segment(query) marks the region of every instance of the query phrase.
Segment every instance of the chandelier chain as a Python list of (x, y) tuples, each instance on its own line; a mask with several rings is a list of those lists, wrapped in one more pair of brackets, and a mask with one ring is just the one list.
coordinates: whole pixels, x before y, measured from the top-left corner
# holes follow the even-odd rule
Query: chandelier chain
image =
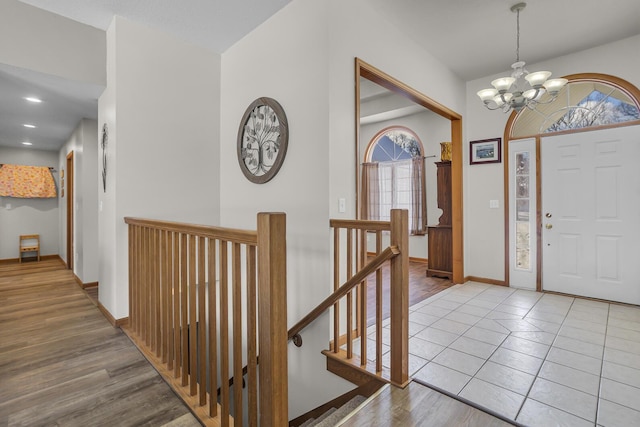
[(519, 56), (519, 51), (520, 31), (520, 20), (519, 22), (520, 9), (518, 8), (516, 12), (517, 16), (517, 36), (516, 55), (516, 62), (518, 62), (520, 61)]

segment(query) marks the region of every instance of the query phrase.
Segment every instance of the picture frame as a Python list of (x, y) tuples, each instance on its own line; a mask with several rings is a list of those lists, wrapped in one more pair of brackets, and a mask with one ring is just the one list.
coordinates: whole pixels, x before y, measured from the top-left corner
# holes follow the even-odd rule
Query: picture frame
[(491, 138), (482, 140), (470, 141), (470, 164), (472, 165), (476, 164), (499, 163), (501, 162), (501, 138)]
[(237, 155), (240, 168), (247, 179), (255, 184), (263, 184), (269, 181), (277, 174), (283, 163), (286, 155), (288, 144), (288, 121), (283, 107), (274, 98), (262, 97), (253, 101), (246, 110), (240, 122), (237, 140)]

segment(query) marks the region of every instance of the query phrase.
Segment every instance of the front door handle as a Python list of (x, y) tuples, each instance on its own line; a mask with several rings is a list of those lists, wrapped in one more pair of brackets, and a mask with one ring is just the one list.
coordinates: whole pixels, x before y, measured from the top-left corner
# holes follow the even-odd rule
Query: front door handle
[(553, 225), (548, 223), (545, 225), (546, 230), (547, 229), (552, 229), (553, 227)]

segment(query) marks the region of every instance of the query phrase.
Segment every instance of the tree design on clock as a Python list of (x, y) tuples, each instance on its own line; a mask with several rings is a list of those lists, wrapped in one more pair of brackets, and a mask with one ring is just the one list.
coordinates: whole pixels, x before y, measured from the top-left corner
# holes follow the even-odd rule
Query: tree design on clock
[(255, 100), (247, 109), (241, 121), (238, 133), (238, 160), (242, 171), (249, 180), (255, 183), (266, 183), (275, 176), (282, 165), (286, 153), (288, 141), (288, 125), (286, 116), (280, 104), (275, 99), (263, 97)]

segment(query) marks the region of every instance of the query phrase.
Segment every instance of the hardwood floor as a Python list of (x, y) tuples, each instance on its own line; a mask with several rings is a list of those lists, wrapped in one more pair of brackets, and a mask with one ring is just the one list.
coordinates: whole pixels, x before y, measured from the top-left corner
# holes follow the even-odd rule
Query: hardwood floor
[[(448, 279), (433, 277), (426, 277), (427, 263), (413, 262), (409, 262), (409, 305), (410, 307), (439, 292), (448, 288), (453, 285), (452, 281)], [(367, 292), (367, 313), (368, 325), (375, 323), (376, 296), (375, 273), (368, 277)], [(389, 318), (390, 313), (389, 296), (389, 275), (390, 273), (389, 264), (388, 261), (382, 268), (383, 279), (382, 294), (388, 296), (383, 298), (383, 308), (382, 306), (383, 319)]]
[[(137, 426), (141, 425), (175, 427), (200, 425), (186, 407), (121, 331), (112, 327), (99, 311), (86, 292), (77, 285), (71, 272), (58, 260), (0, 265), (0, 426)], [(502, 426), (499, 420), (420, 385), (413, 383), (404, 390), (390, 388), (346, 425), (358, 426), (413, 425), (477, 425)], [(452, 285), (448, 280), (424, 277), (424, 264), (411, 263), (410, 305)], [(431, 421), (420, 420), (424, 416)]]
[(495, 417), (417, 383), (412, 382), (404, 389), (393, 387), (386, 388), (378, 396), (345, 422), (342, 426), (357, 427), (379, 427), (394, 426), (413, 427), (417, 426), (432, 427), (467, 426), (504, 427), (513, 425)]
[(56, 259), (36, 263), (0, 264), (0, 426), (137, 426), (141, 425), (162, 426), (192, 426), (199, 425), (182, 401), (177, 397), (124, 334), (111, 326), (74, 280), (72, 274)]

